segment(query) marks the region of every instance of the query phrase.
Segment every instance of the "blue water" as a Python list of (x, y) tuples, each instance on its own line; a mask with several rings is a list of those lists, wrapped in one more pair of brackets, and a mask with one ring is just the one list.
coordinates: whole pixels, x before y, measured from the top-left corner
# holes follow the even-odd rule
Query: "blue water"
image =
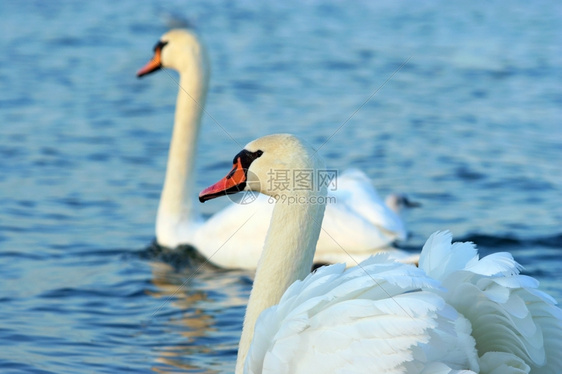
[[(156, 207), (163, 178), (177, 90), (173, 73), (162, 72), (138, 81), (134, 72), (147, 61), (161, 33), (187, 19), (196, 26), (209, 49), (214, 70), (206, 110), (198, 154), (197, 190), (220, 178), (241, 146), (260, 135), (276, 132), (295, 132), (320, 148), (331, 168), (361, 167), (373, 180), (380, 193), (404, 192), (424, 206), (407, 212), (405, 218), (412, 235), (402, 247), (416, 252), (433, 230), (451, 229), (456, 239), (476, 241), (483, 253), (510, 251), (556, 300), (562, 301), (562, 199), (562, 3), (556, 2), (493, 1), (486, 4), (435, 2), (431, 4), (386, 1), (325, 4), (318, 2), (255, 2), (151, 1), (42, 2), (32, 1), (0, 2), (0, 247), (0, 372), (10, 373), (230, 372), (233, 368), (244, 309), (251, 284), (251, 274), (243, 271), (220, 271), (201, 265), (188, 249), (170, 252), (152, 246)], [(220, 199), (201, 206), (204, 214), (212, 214), (228, 202)]]

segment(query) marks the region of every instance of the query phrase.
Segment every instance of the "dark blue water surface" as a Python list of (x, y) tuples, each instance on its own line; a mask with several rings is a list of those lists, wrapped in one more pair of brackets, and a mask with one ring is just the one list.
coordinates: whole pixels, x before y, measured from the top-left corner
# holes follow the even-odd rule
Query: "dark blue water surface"
[[(404, 215), (413, 236), (402, 246), (415, 252), (434, 230), (450, 229), (458, 240), (475, 240), (483, 253), (510, 251), (556, 300), (562, 301), (562, 92), (562, 4), (558, 2), (493, 1), (484, 3), (436, 1), (430, 5), (409, 1), (335, 3), (286, 1), (280, 2), (131, 1), (53, 2), (31, 1), (0, 1), (0, 276), (0, 372), (7, 373), (232, 372), (245, 305), (251, 284), (251, 273), (201, 267), (188, 249), (168, 253), (150, 246), (173, 120), (177, 88), (171, 72), (136, 80), (135, 71), (147, 61), (160, 34), (187, 18), (195, 25), (210, 50), (213, 72), (198, 154), (197, 190), (207, 186), (224, 173), (240, 146), (259, 136), (276, 132), (295, 132), (320, 148), (331, 168), (363, 168), (381, 193), (404, 192), (424, 205)], [(203, 213), (212, 214), (227, 203), (226, 199), (203, 205)]]

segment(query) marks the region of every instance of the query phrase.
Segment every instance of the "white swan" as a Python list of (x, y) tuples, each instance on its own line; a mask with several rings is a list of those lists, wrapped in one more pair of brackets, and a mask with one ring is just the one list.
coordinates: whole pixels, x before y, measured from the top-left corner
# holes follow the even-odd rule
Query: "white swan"
[(309, 203), (289, 204), (287, 199), (277, 199), (246, 312), (236, 367), (236, 373), (492, 373), (559, 373), (562, 366), (562, 313), (552, 298), (538, 290), (535, 279), (518, 274), (520, 267), (508, 253), (497, 253), (480, 259), (472, 243), (451, 243), (450, 233), (436, 233), (429, 238), (421, 253), (419, 268), (389, 260), (387, 254), (379, 254), (348, 270), (341, 264), (323, 267), (308, 275), (318, 237), (325, 205), (316, 203), (327, 195), (323, 186), (306, 191), (279, 191), (270, 185), (258, 182), (272, 169), (323, 168), (322, 163), (311, 148), (291, 135), (271, 135), (249, 143), (235, 158), (233, 169), (225, 178), (200, 193), (200, 201), (242, 190), (254, 190), (273, 196), (282, 194)]
[[(156, 220), (156, 238), (159, 245), (172, 248), (182, 244), (191, 244), (215, 265), (227, 268), (255, 268), (261, 252), (273, 207), (267, 203), (267, 197), (259, 195), (253, 203), (247, 205), (233, 204), (215, 215), (205, 222), (194, 212), (192, 198), (195, 154), (201, 116), (205, 101), (209, 77), (209, 60), (203, 46), (192, 32), (180, 28), (164, 34), (154, 49), (154, 58), (136, 74), (140, 77), (164, 67), (178, 71), (180, 77), (174, 125), (165, 179)], [(394, 241), (406, 239), (406, 231), (403, 222), (396, 212), (382, 201), (365, 174), (357, 170), (350, 170), (337, 177), (337, 189), (331, 193), (338, 203), (327, 205), (324, 229), (319, 239), (315, 263), (347, 262), (354, 264), (382, 248), (389, 251), (393, 257), (415, 262), (418, 255), (388, 248)]]

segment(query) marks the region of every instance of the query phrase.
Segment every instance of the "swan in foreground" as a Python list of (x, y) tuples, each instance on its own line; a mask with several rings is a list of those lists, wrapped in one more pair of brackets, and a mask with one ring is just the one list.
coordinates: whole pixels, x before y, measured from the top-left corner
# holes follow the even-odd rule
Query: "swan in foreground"
[[(273, 208), (266, 196), (257, 195), (255, 201), (248, 205), (233, 204), (213, 216), (206, 222), (195, 212), (193, 207), (194, 167), (197, 141), (202, 113), (206, 97), (209, 78), (209, 60), (204, 47), (193, 32), (177, 28), (164, 34), (154, 49), (154, 58), (136, 73), (141, 77), (163, 68), (170, 68), (179, 72), (179, 86), (173, 132), (170, 147), (165, 180), (158, 209), (156, 224), (156, 241), (163, 246), (173, 248), (182, 244), (191, 244), (210, 261), (216, 265), (227, 268), (255, 268), (261, 252)], [(327, 206), (323, 232), (318, 243), (315, 263), (329, 263), (363, 259), (381, 248), (389, 250), (393, 257), (415, 262), (418, 255), (387, 248), (396, 240), (406, 240), (406, 232), (403, 222), (394, 210), (383, 202), (364, 173), (357, 170), (349, 170), (336, 177), (337, 189), (330, 193), (338, 202)]]
[(306, 191), (284, 190), (259, 182), (272, 169), (322, 169), (323, 164), (313, 149), (292, 135), (268, 135), (249, 143), (234, 159), (232, 171), (223, 179), (202, 191), (199, 196), (201, 202), (226, 194), (252, 190), (271, 196), (283, 194), (309, 203), (287, 204), (288, 199), (280, 199), (276, 202), (248, 304), (238, 354), (236, 373), (491, 373), (496, 374), (559, 373), (562, 366), (562, 312), (551, 297), (537, 289), (538, 283), (535, 279), (519, 274), (520, 268), (509, 253), (496, 253), (480, 259), (473, 243), (452, 243), (449, 232), (434, 233), (423, 247), (418, 267), (389, 260), (388, 254), (378, 254), (348, 270), (341, 264), (322, 267), (309, 274), (324, 212), (324, 204), (314, 203), (326, 196), (326, 188), (315, 181), (315, 188)]

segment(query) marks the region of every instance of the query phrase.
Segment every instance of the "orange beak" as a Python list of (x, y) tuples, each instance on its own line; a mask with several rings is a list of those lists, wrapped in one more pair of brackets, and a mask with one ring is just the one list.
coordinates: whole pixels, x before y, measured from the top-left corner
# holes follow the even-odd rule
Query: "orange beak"
[(161, 49), (157, 48), (153, 57), (146, 65), (137, 72), (137, 77), (141, 77), (145, 75), (149, 74), (161, 68), (162, 67), (161, 62)]
[(246, 172), (242, 166), (240, 157), (238, 157), (236, 162), (228, 175), (213, 185), (204, 189), (204, 190), (200, 192), (199, 197), (200, 202), (204, 203), (206, 201), (220, 196), (237, 193), (241, 191), (245, 188), (247, 179)]

